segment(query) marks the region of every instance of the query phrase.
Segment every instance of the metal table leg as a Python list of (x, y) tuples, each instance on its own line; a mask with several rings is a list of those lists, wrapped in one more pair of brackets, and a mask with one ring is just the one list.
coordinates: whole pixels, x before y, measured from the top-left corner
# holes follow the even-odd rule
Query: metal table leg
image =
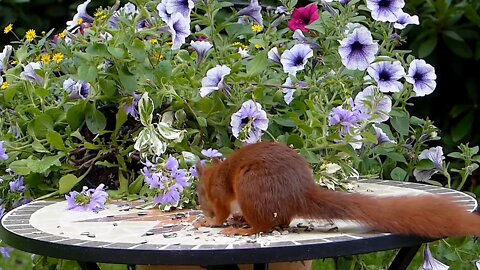
[(136, 269), (136, 265), (127, 265), (127, 270), (135, 270)]
[(268, 270), (268, 263), (261, 263), (259, 264), (254, 264), (254, 270)]
[(415, 246), (408, 247), (404, 248), (401, 248), (394, 259), (388, 270), (406, 270), (409, 265), (419, 249), (420, 249), (421, 245), (417, 245)]
[(80, 266), (82, 270), (100, 270), (99, 266), (95, 263), (89, 262), (82, 262), (78, 261), (78, 263)]

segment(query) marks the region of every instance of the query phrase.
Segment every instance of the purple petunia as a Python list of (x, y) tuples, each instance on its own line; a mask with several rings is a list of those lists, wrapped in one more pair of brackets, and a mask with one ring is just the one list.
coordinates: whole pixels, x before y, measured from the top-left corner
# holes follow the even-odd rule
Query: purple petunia
[(10, 45), (6, 45), (3, 50), (1, 54), (0, 52), (0, 73), (8, 68), (8, 62), (11, 54), (13, 50), (13, 47)]
[(362, 91), (357, 94), (354, 100), (356, 110), (357, 109), (365, 115), (369, 115), (369, 119), (371, 122), (378, 123), (386, 121), (389, 119), (389, 114), (392, 108), (392, 102), (390, 97), (376, 91), (375, 90), (376, 86), (369, 86)]
[(362, 26), (354, 29), (352, 33), (350, 34), (344, 39), (340, 41), (339, 52), (343, 65), (348, 69), (355, 70), (353, 69), (363, 70), (367, 69), (374, 60), (375, 59), (375, 55), (378, 51), (379, 47), (377, 43), (373, 41), (371, 33), (367, 28)]
[(419, 25), (419, 17), (416, 15), (412, 16), (407, 13), (403, 12), (398, 17), (393, 27), (397, 29), (403, 29), (408, 25), (412, 24)]
[(224, 82), (225, 76), (230, 74), (231, 69), (225, 65), (217, 65), (217, 66), (207, 71), (206, 77), (201, 80), (202, 86), (200, 89), (200, 97), (204, 97), (215, 91), (224, 89), (228, 91), (228, 86)]
[(4, 206), (0, 205), (0, 219), (6, 214), (6, 210)]
[[(133, 20), (135, 16), (139, 14), (139, 11), (134, 4), (129, 2), (130, 3), (127, 3), (122, 7), (119, 10), (115, 11), (108, 21), (110, 27), (116, 29), (118, 29), (119, 15), (124, 14), (128, 20)], [(139, 24), (138, 30), (139, 29), (144, 28)]]
[(210, 149), (205, 149), (201, 151), (201, 154), (205, 156), (206, 157), (212, 158), (217, 157), (222, 157), (223, 155), (222, 153), (215, 149), (209, 148)]
[(267, 130), (269, 121), (265, 112), (260, 104), (252, 100), (248, 100), (243, 103), (240, 110), (232, 114), (230, 124), (232, 128), (232, 132), (235, 137), (240, 139), (243, 142), (250, 143), (254, 143), (260, 141), (262, 135), (262, 131)]
[(328, 117), (328, 124), (331, 126), (340, 126), (340, 135), (342, 136), (346, 134), (352, 134), (353, 129), (358, 128), (361, 122), (370, 116), (364, 114), (358, 110), (348, 110), (341, 107), (343, 106), (339, 106), (332, 109), (332, 111)]
[(427, 63), (423, 60), (415, 59), (410, 64), (406, 77), (406, 81), (413, 84), (413, 89), (417, 96), (424, 96), (430, 94), (435, 90), (436, 86), (436, 76), (434, 67)]
[(78, 81), (72, 80), (74, 79), (69, 78), (63, 82), (63, 88), (68, 94), (69, 92), (69, 98), (74, 99), (78, 99), (80, 98), (86, 100), (89, 95), (90, 88), (90, 84), (80, 80)]
[(405, 0), (367, 0), (367, 8), (371, 10), (371, 14), (373, 19), (378, 21), (387, 22), (395, 22), (399, 16), (403, 13), (402, 9), (405, 4)]
[(421, 170), (415, 169), (413, 173), (417, 181), (424, 181), (430, 179), (431, 176), (436, 173), (436, 172), (441, 171), (444, 169), (443, 161), (445, 158), (443, 153), (443, 149), (440, 145), (436, 147), (431, 147), (433, 148), (423, 150), (418, 157), (419, 160), (429, 160), (433, 162), (434, 166), (434, 168), (430, 170)]
[(380, 128), (374, 125), (373, 124), (373, 128), (374, 128), (377, 140), (377, 144), (375, 145), (380, 145), (386, 143), (396, 143), (395, 141), (390, 139), (384, 131)]
[(368, 74), (377, 82), (378, 88), (381, 92), (387, 93), (388, 92), (400, 92), (403, 88), (403, 84), (400, 82), (398, 80), (405, 76), (405, 71), (403, 67), (399, 61), (390, 62), (388, 61), (383, 61), (381, 62), (372, 63), (370, 67), (367, 70)]
[(27, 80), (31, 82), (36, 82), (40, 84), (43, 84), (43, 78), (36, 73), (35, 70), (38, 70), (42, 68), (42, 66), (40, 62), (31, 62), (24, 67), (24, 71), (20, 73), (20, 77), (25, 80)]
[(22, 176), (17, 179), (9, 182), (10, 192), (15, 193), (13, 192), (18, 192), (22, 193), (26, 190), (26, 186), (24, 184), (24, 177)]
[(10, 254), (13, 250), (13, 248), (7, 247), (0, 247), (0, 253), (4, 259), (8, 260), (10, 258)]
[(189, 17), (185, 17), (180, 13), (173, 13), (170, 18), (167, 22), (168, 30), (172, 36), (172, 41), (173, 43), (171, 48), (172, 50), (176, 50), (180, 48), (183, 43), (185, 43), (185, 39), (191, 34), (190, 29), (190, 19)]
[(419, 269), (420, 270), (448, 270), (449, 266), (441, 262), (434, 258), (430, 250), (428, 242), (425, 246), (423, 263), (422, 264)]
[(269, 50), (268, 55), (268, 59), (276, 63), (281, 63), (281, 58), (277, 47), (273, 47), (273, 48)]
[(77, 26), (79, 22), (80, 21), (88, 23), (92, 23), (94, 20), (94, 18), (88, 14), (87, 14), (86, 10), (87, 6), (91, 1), (92, 0), (88, 0), (83, 3), (77, 6), (77, 13), (76, 13), (71, 21), (67, 21), (67, 27), (70, 31), (71, 30)]
[(197, 53), (197, 63), (201, 63), (205, 58), (207, 54), (211, 49), (213, 46), (210, 42), (206, 41), (191, 41), (191, 45)]
[(182, 14), (181, 15), (185, 18), (190, 18), (191, 11), (193, 10), (194, 6), (194, 1), (190, 0), (164, 0), (162, 1), (165, 5), (165, 9), (167, 13), (172, 15), (176, 13)]
[(313, 50), (308, 45), (302, 44), (296, 44), (290, 50), (285, 50), (281, 57), (281, 63), (283, 67), (284, 72), (289, 74), (294, 75), (299, 71), (303, 70), (309, 58), (313, 57)]
[(307, 45), (313, 50), (317, 50), (321, 48), (318, 44), (307, 39), (303, 33), (300, 29), (298, 29), (294, 31), (293, 38), (296, 40), (297, 44), (303, 44)]
[(93, 189), (88, 189), (85, 185), (81, 192), (71, 191), (68, 195), (64, 195), (67, 201), (67, 209), (77, 211), (98, 211), (104, 209), (107, 200), (108, 194), (104, 191), (105, 184), (100, 184), (97, 188)]
[(0, 141), (0, 160), (6, 160), (8, 159), (8, 155), (6, 154), (6, 150), (4, 146), (4, 141)]
[(263, 18), (261, 12), (262, 7), (259, 4), (258, 0), (251, 0), (250, 4), (246, 7), (240, 10), (237, 14), (239, 16), (246, 16), (250, 18), (257, 24), (261, 26), (263, 26)]
[(293, 95), (296, 91), (295, 85), (296, 86), (300, 88), (306, 88), (307, 86), (308, 85), (304, 82), (298, 81), (296, 85), (293, 82), (290, 77), (287, 77), (286, 81), (285, 82), (282, 86), (287, 86), (282, 88), (282, 92), (286, 95), (284, 95), (284, 100), (286, 104), (290, 104), (293, 100)]
[(129, 115), (135, 118), (138, 118), (139, 114), (138, 109), (138, 101), (140, 100), (141, 96), (133, 92), (132, 97), (124, 106), (124, 109), (127, 115)]

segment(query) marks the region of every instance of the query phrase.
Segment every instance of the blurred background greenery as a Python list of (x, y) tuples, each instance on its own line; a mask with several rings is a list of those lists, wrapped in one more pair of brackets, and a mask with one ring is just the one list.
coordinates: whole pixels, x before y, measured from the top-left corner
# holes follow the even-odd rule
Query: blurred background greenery
[[(468, 143), (472, 146), (480, 144), (480, 109), (479, 105), (480, 97), (480, 0), (407, 0), (405, 11), (419, 16), (421, 25), (410, 27), (406, 30), (407, 40), (402, 46), (406, 49), (411, 49), (416, 57), (424, 58), (436, 68), (437, 80), (437, 88), (433, 94), (417, 100), (412, 108), (412, 114), (426, 118), (430, 118), (441, 130), (442, 144), (445, 154), (454, 151), (460, 143)], [(13, 24), (14, 31), (18, 36), (23, 37), (26, 31), (31, 28), (40, 33), (55, 28), (55, 32), (61, 32), (65, 27), (66, 21), (71, 19), (80, 1), (50, 0), (0, 0), (0, 48), (16, 39), (12, 34), (3, 34), (3, 28), (9, 24)], [(15, 250), (10, 260), (0, 259), (0, 269), (31, 269), (31, 255)], [(380, 269), (384, 262), (378, 261), (392, 257), (384, 253), (369, 254), (361, 260), (362, 263), (371, 261), (372, 265), (376, 265), (380, 268), (363, 267), (357, 264), (357, 268), (348, 269)], [(478, 170), (471, 178), (464, 189), (480, 196), (480, 175)], [(105, 7), (114, 4), (116, 0), (92, 0), (88, 7), (89, 13), (93, 14), (95, 9), (101, 6)], [(317, 263), (316, 269), (331, 269), (330, 265), (334, 264), (332, 259)], [(421, 254), (419, 253), (411, 269), (417, 269), (421, 261)], [(117, 266), (105, 266), (101, 269), (124, 269)], [(473, 269), (473, 263), (466, 268), (458, 266), (452, 269)], [(304, 0), (299, 2), (299, 7), (310, 2)], [(269, 4), (274, 5), (279, 2), (270, 0)], [(56, 269), (47, 267), (43, 269)]]

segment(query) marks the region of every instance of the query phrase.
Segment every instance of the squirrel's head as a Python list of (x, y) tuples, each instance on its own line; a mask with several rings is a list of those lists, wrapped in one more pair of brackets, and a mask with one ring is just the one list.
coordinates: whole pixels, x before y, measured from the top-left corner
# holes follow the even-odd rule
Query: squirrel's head
[(205, 216), (212, 218), (215, 216), (214, 208), (213, 203), (210, 198), (210, 190), (207, 188), (210, 187), (210, 182), (212, 181), (212, 177), (215, 177), (215, 169), (216, 165), (220, 164), (222, 162), (217, 158), (212, 158), (212, 166), (206, 166), (200, 163), (201, 162), (197, 163), (196, 168), (198, 174), (199, 180), (197, 187), (197, 191), (198, 203), (200, 204), (200, 208)]

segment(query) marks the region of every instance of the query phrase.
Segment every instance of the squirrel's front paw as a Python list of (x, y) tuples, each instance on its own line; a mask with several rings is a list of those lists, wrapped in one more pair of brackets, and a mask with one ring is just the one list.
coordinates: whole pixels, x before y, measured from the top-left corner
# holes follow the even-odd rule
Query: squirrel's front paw
[(206, 217), (204, 220), (201, 220), (194, 223), (194, 227), (196, 228), (203, 227), (222, 227), (223, 225), (223, 223), (219, 223), (214, 220), (214, 219)]

